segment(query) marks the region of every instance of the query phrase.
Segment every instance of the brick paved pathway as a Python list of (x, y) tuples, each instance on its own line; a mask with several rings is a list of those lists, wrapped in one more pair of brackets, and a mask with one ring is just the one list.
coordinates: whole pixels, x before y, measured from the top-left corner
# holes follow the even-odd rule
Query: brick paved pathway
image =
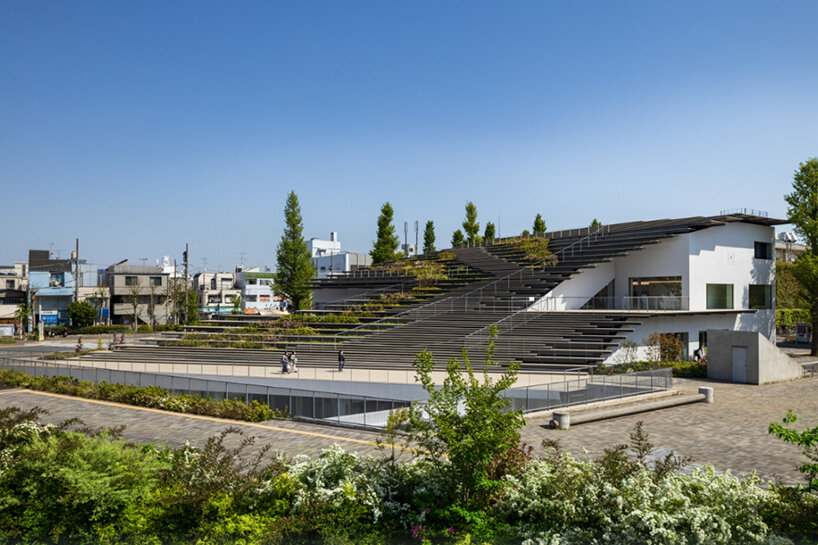
[(782, 383), (758, 386), (674, 379), (674, 387), (685, 393), (696, 393), (699, 385), (714, 387), (715, 400), (713, 404), (699, 403), (608, 420), (584, 424), (565, 430), (553, 430), (545, 428), (548, 418), (530, 419), (523, 433), (523, 440), (538, 447), (544, 438), (557, 439), (564, 448), (576, 456), (584, 456), (584, 449), (595, 455), (607, 447), (628, 442), (630, 432), (637, 421), (643, 421), (650, 440), (655, 446), (669, 448), (679, 454), (693, 457), (696, 464), (712, 464), (719, 471), (731, 469), (734, 474), (745, 475), (754, 469), (761, 478), (770, 479), (777, 475), (789, 482), (800, 482), (802, 478), (796, 467), (805, 461), (798, 448), (784, 443), (766, 432), (771, 422), (780, 422), (789, 408), (800, 416), (795, 428), (818, 425), (818, 377)]
[[(699, 464), (710, 463), (719, 471), (731, 469), (734, 474), (746, 475), (755, 468), (761, 478), (770, 479), (777, 475), (789, 482), (801, 481), (796, 467), (804, 461), (799, 449), (781, 442), (766, 432), (770, 422), (781, 420), (789, 407), (799, 415), (798, 428), (818, 425), (818, 377), (784, 383), (761, 386), (727, 384), (704, 381), (675, 380), (676, 388), (686, 393), (695, 393), (699, 385), (714, 386), (715, 404), (700, 403), (576, 426), (568, 430), (551, 430), (546, 428), (548, 417), (530, 419), (523, 432), (523, 440), (535, 447), (535, 453), (542, 454), (544, 450), (540, 445), (544, 438), (558, 439), (565, 449), (580, 457), (599, 453), (604, 448), (628, 442), (628, 435), (636, 422), (642, 420), (653, 444), (692, 457)], [(76, 416), (92, 427), (127, 425), (123, 438), (134, 443), (156, 442), (178, 447), (187, 441), (201, 446), (208, 438), (233, 425), (258, 438), (255, 449), (266, 443), (290, 455), (304, 454), (313, 456), (335, 442), (347, 450), (365, 454), (378, 454), (375, 445), (376, 433), (287, 421), (274, 421), (258, 424), (245, 423), (174, 413), (20, 390), (0, 390), (0, 407), (17, 406), (24, 408), (39, 406), (52, 412), (43, 421), (56, 422)]]

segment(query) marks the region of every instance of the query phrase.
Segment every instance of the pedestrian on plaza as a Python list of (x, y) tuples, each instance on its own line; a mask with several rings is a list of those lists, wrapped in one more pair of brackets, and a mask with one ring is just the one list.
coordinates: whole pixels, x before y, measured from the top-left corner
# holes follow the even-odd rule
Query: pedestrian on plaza
[(338, 355), (338, 371), (342, 373), (345, 363), (345, 357), (343, 351), (344, 350), (339, 350)]
[(286, 350), (281, 358), (282, 370), (282, 374), (288, 372), (289, 368), (289, 354)]
[(297, 359), (294, 351), (290, 353), (290, 359), (291, 367), (290, 372), (298, 372), (297, 365), (298, 360)]

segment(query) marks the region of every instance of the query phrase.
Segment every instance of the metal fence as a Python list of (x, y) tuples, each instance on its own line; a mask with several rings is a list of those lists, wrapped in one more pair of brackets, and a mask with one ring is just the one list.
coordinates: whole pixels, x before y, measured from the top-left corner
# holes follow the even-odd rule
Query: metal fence
[(672, 386), (672, 369), (665, 368), (656, 370), (636, 372), (614, 375), (591, 375), (583, 370), (567, 371), (564, 375), (564, 381), (510, 389), (503, 394), (510, 402), (512, 407), (527, 412), (546, 410), (572, 405), (626, 397), (655, 392), (669, 390)]
[(226, 399), (239, 400), (249, 403), (255, 400), (281, 412), (288, 413), (292, 418), (342, 426), (374, 428), (382, 428), (385, 424), (390, 410), (411, 405), (410, 401), (381, 398), (367, 396), (235, 382), (178, 375), (87, 367), (45, 361), (17, 358), (3, 354), (0, 358), (0, 369), (9, 369), (25, 373), (32, 376), (64, 376), (95, 383), (123, 384), (142, 387), (157, 386), (177, 394), (187, 394), (213, 398), (218, 401)]

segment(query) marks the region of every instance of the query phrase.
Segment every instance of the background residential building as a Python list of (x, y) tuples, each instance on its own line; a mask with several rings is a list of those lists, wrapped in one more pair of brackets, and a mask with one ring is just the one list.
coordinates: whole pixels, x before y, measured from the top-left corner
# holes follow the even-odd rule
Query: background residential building
[(105, 271), (103, 280), (110, 290), (111, 310), (111, 321), (115, 324), (133, 325), (135, 320), (140, 325), (168, 324), (171, 311), (167, 304), (169, 274), (159, 265), (132, 265), (126, 259), (116, 264), (109, 266)]

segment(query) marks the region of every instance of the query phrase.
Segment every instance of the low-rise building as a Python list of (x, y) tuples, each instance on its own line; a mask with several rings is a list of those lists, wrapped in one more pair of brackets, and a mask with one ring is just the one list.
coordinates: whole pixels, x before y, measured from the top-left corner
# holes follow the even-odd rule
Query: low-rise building
[(27, 275), (27, 263), (23, 262), (16, 262), (12, 265), (8, 266), (0, 266), (0, 324), (12, 324), (15, 328), (15, 332), (17, 332), (18, 321), (16, 315), (19, 304), (26, 301), (26, 291), (28, 282)]
[(111, 322), (115, 324), (138, 325), (168, 324), (171, 310), (167, 304), (169, 274), (159, 265), (131, 265), (126, 259), (116, 264), (109, 266), (105, 271), (103, 281), (110, 290), (111, 312)]
[(193, 285), (199, 299), (199, 313), (204, 315), (242, 313), (242, 290), (238, 282), (238, 271), (233, 273), (218, 272), (214, 273), (203, 272), (195, 275), (193, 279)]
[(271, 272), (261, 272), (258, 267), (250, 268), (237, 273), (238, 286), (241, 290), (243, 312), (249, 314), (262, 314), (274, 311), (286, 310), (287, 304), (282, 298), (275, 295), (274, 290), (274, 280), (275, 274)]
[(365, 253), (342, 251), (337, 232), (330, 232), (330, 241), (313, 238), (308, 243), (308, 250), (310, 251), (317, 278), (328, 278), (367, 267), (372, 265), (371, 255)]

